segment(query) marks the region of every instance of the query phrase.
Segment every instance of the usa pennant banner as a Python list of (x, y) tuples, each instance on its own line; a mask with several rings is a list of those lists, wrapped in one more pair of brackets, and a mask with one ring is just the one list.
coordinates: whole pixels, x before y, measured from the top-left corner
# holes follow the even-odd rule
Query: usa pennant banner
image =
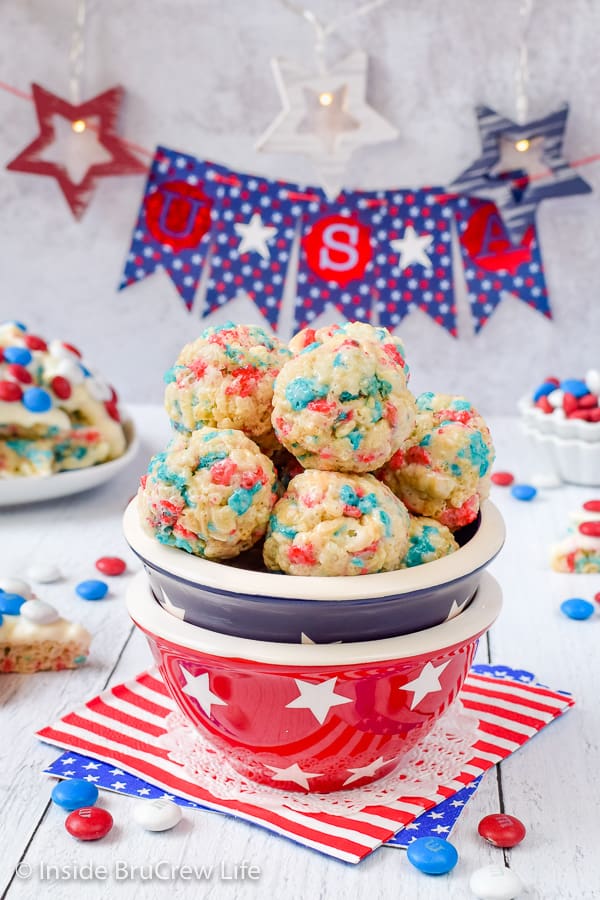
[(204, 316), (221, 307), (241, 292), (250, 297), (273, 330), (277, 328), (290, 254), (303, 208), (298, 198), (305, 198), (303, 187), (238, 173), (216, 173), (215, 180), (213, 215), (213, 251), (211, 259)]
[(208, 249), (211, 230), (211, 212), (213, 207), (214, 175), (227, 170), (191, 156), (158, 146), (151, 166), (119, 290), (151, 276), (160, 266), (167, 272), (188, 309), (191, 309)]
[(183, 765), (172, 760), (159, 738), (167, 733), (165, 721), (177, 708), (156, 670), (143, 673), (131, 682), (113, 687), (67, 714), (54, 724), (39, 731), (38, 736), (44, 741), (97, 759), (141, 778), (165, 792), (260, 825), (306, 846), (348, 862), (357, 863), (424, 812), (453, 796), (491, 767), (515, 751), (574, 704), (570, 696), (542, 686), (470, 672), (459, 695), (464, 707), (474, 713), (479, 721), (478, 737), (472, 746), (472, 756), (461, 764), (454, 779), (438, 786), (429, 796), (399, 796), (390, 804), (366, 807), (360, 812), (318, 813), (293, 811), (285, 805), (253, 803), (249, 800), (221, 799), (190, 779)]
[(456, 219), (470, 305), (476, 333), (481, 330), (501, 301), (503, 292), (510, 293), (547, 317), (552, 318), (534, 215), (530, 219), (518, 243), (514, 243), (495, 204), (483, 199), (460, 197), (456, 199)]

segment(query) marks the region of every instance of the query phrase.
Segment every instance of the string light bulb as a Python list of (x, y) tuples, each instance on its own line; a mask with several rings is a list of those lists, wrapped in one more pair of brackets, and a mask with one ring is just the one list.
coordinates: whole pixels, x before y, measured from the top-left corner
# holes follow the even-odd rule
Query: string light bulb
[(515, 149), (519, 152), (527, 152), (530, 147), (530, 141), (527, 139), (521, 139), (515, 142)]
[(73, 121), (71, 126), (73, 131), (79, 134), (84, 132), (86, 128), (86, 122), (82, 119), (78, 119)]
[(319, 94), (319, 101), (320, 105), (326, 107), (330, 106), (333, 102), (333, 93), (325, 91)]

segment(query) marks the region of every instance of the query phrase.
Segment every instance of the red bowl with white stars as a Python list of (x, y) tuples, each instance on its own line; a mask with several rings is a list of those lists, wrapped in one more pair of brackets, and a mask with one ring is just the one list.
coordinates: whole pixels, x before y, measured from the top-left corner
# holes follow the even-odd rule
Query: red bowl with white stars
[(472, 603), (458, 616), (432, 628), (401, 636), (362, 642), (310, 645), (260, 641), (227, 635), (194, 626), (169, 614), (155, 599), (142, 572), (133, 581), (128, 593), (128, 610), (136, 625), (144, 632), (166, 684), (183, 713), (199, 731), (242, 775), (260, 783), (285, 790), (326, 792), (363, 786), (391, 772), (418, 740), (424, 737), (456, 698), (470, 667), (479, 637), (491, 626), (501, 610), (501, 589), (491, 575), (484, 573)]

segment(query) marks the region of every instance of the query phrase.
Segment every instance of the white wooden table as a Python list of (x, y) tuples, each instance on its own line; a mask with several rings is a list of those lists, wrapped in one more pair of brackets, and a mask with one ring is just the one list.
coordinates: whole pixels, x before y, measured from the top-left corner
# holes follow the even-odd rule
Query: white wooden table
[[(107, 686), (131, 677), (152, 662), (144, 640), (132, 628), (123, 604), (128, 576), (111, 580), (111, 596), (101, 603), (85, 603), (74, 596), (74, 584), (94, 574), (94, 560), (103, 554), (123, 555), (134, 573), (139, 567), (121, 537), (120, 516), (150, 455), (164, 446), (168, 432), (165, 414), (158, 407), (138, 406), (131, 410), (143, 440), (139, 458), (110, 484), (88, 493), (58, 501), (0, 511), (0, 571), (16, 574), (24, 571), (32, 558), (57, 562), (66, 580), (38, 591), (66, 614), (85, 623), (94, 636), (89, 664), (77, 671), (23, 676), (0, 675), (0, 758), (1, 817), (0, 889), (9, 899), (46, 897), (66, 900), (84, 891), (86, 898), (187, 896), (197, 898), (269, 898), (291, 900), (357, 897), (431, 900), (469, 897), (468, 876), (478, 866), (502, 861), (503, 852), (485, 844), (476, 834), (481, 816), (503, 809), (521, 818), (529, 828), (526, 841), (505, 856), (529, 887), (526, 897), (547, 900), (583, 900), (600, 897), (600, 640), (600, 612), (588, 622), (568, 621), (557, 608), (568, 595), (591, 598), (600, 588), (598, 576), (562, 576), (548, 570), (548, 547), (566, 527), (567, 513), (600, 490), (566, 487), (541, 493), (532, 504), (518, 502), (504, 489), (494, 488), (493, 497), (507, 519), (507, 545), (491, 569), (503, 586), (505, 605), (500, 619), (480, 647), (479, 661), (492, 661), (534, 671), (544, 684), (574, 692), (578, 705), (485, 778), (451, 836), (461, 856), (457, 867), (450, 875), (432, 879), (413, 870), (401, 850), (381, 848), (359, 866), (342, 864), (258, 828), (212, 812), (189, 810), (176, 830), (161, 834), (144, 833), (130, 820), (131, 799), (104, 792), (101, 801), (113, 814), (116, 825), (107, 839), (90, 845), (73, 841), (63, 829), (64, 813), (48, 801), (53, 782), (40, 772), (60, 751), (39, 742), (33, 732)], [(498, 452), (497, 467), (510, 469), (524, 482), (536, 469), (515, 419), (499, 419), (491, 422)], [(209, 881), (116, 879), (114, 866), (119, 859), (134, 867), (164, 859), (174, 865), (215, 865), (216, 872)], [(40, 865), (81, 866), (86, 863), (108, 867), (108, 880), (40, 880)], [(259, 881), (222, 880), (218, 873), (222, 861), (228, 869), (244, 860), (261, 868)]]

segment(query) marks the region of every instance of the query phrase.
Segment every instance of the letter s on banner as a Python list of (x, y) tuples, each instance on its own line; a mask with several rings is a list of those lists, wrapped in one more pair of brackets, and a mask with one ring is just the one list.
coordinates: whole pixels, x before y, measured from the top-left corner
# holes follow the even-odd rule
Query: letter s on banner
[(355, 280), (361, 279), (372, 256), (372, 252), (369, 227), (354, 216), (350, 217), (337, 214), (318, 219), (310, 226), (302, 241), (302, 246), (308, 268), (323, 280), (344, 286)]

